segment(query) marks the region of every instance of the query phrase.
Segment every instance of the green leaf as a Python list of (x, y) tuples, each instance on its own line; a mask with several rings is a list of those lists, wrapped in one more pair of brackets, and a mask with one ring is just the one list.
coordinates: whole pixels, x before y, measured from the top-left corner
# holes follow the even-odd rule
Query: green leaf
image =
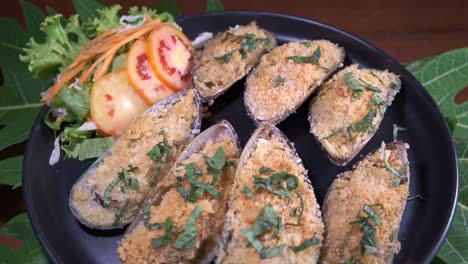
[(198, 217), (202, 211), (201, 207), (197, 206), (193, 211), (190, 216), (185, 226), (184, 227), (182, 232), (177, 238), (174, 245), (176, 249), (182, 250), (186, 249), (190, 249), (194, 247), (195, 245), (196, 240), (197, 236), (197, 228), (196, 221)]
[(106, 7), (106, 6), (96, 1), (92, 0), (73, 0), (73, 4), (76, 10), (76, 11), (82, 20), (82, 21), (86, 21), (91, 18), (98, 16), (98, 14), (97, 10)]
[(290, 247), (294, 252), (298, 252), (303, 250), (307, 248), (308, 247), (317, 245), (321, 242), (320, 241), (316, 236), (313, 236), (312, 238), (301, 243), (300, 245), (291, 247), (290, 245)]
[(209, 0), (207, 1), (206, 12), (217, 11), (222, 11), (224, 10), (224, 6), (220, 0)]
[(50, 6), (46, 6), (45, 8), (48, 15), (54, 15), (59, 14), (58, 11), (57, 11), (51, 7)]
[(456, 138), (455, 143), (457, 151), (460, 173), (459, 195), (456, 212), (452, 224), (451, 228), (445, 242), (438, 253), (437, 263), (468, 263), (468, 152), (468, 103), (466, 102), (460, 105), (455, 104), (454, 99), (455, 95), (465, 87), (468, 86), (468, 48), (463, 48), (444, 53), (430, 58), (426, 58), (409, 64), (407, 67), (429, 92), (448, 121), (454, 137)]
[(458, 139), (468, 140), (468, 103), (466, 102), (460, 105), (456, 105), (454, 101), (455, 95), (464, 88), (468, 86), (468, 48), (453, 50), (434, 57), (428, 60), (417, 61), (408, 65), (408, 68), (414, 70), (412, 72), (415, 76), (433, 97), (445, 117), (456, 120), (456, 124), (453, 133), (454, 137)]
[(43, 19), (44, 17), (37, 8), (27, 2), (21, 2), (24, 9), (24, 14), (27, 19), (26, 29), (24, 31), (15, 20), (7, 18), (0, 18), (0, 34), (2, 38), (0, 41), (0, 66), (3, 72), (4, 83), (0, 88), (0, 150), (12, 145), (23, 141), (28, 138), (33, 122), (43, 104), (39, 102), (40, 98), (40, 93), (50, 86), (52, 80), (44, 81), (40, 81), (32, 78), (31, 74), (27, 71), (27, 66), (19, 61), (18, 57), (22, 52), (22, 48), (28, 40), (29, 37), (37, 35), (40, 27), (35, 22)]
[(23, 156), (16, 156), (18, 157), (14, 157), (3, 160), (0, 160), (0, 184), (10, 185), (14, 189), (22, 185), (22, 164)]
[(157, 4), (154, 6), (158, 12), (159, 13), (163, 12), (167, 12), (171, 14), (174, 18), (180, 16), (181, 14), (181, 13), (177, 7), (177, 4), (175, 0), (167, 0)]
[(26, 213), (21, 213), (13, 218), (0, 229), (0, 235), (3, 235), (13, 237), (22, 240), (22, 244), (19, 250), (15, 250), (3, 244), (0, 244), (0, 263), (36, 263), (34, 264), (49, 263), (39, 243), (36, 238), (29, 221)]

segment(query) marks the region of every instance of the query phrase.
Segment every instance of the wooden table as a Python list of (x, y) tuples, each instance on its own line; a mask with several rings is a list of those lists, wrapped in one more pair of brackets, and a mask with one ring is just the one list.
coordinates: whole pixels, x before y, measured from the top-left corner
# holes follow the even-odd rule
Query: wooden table
[[(260, 1), (222, 0), (226, 10), (262, 10), (300, 16), (332, 25), (355, 35), (369, 42), (401, 62), (410, 62), (417, 59), (438, 54), (451, 49), (468, 47), (468, 0), (448, 0), (444, 1), (422, 0), (401, 0), (387, 1), (365, 0), (348, 1), (330, 0), (325, 1), (285, 0)], [(19, 189), (11, 191), (9, 187), (0, 186), (0, 200), (4, 201), (0, 208), (0, 225), (2, 225), (9, 219), (24, 209)], [(44, 10), (46, 5), (52, 7), (59, 12), (68, 15), (74, 13), (71, 0), (29, 0)], [(24, 24), (19, 2), (5, 1), (0, 1), (0, 16), (11, 17), (20, 21)], [(187, 1), (177, 0), (177, 5), (184, 15), (196, 14), (204, 11), (206, 0)], [(159, 1), (135, 1), (127, 0), (119, 2), (125, 9), (136, 4), (150, 6)], [(16, 248), (20, 245), (19, 241), (7, 238), (0, 237), (0, 243), (6, 242)], [(468, 100), (468, 88), (457, 96), (457, 102)], [(21, 146), (7, 149), (8, 155), (22, 150)], [(113, 4), (120, 1), (100, 0), (107, 4)], [(6, 155), (0, 153), (0, 159)]]

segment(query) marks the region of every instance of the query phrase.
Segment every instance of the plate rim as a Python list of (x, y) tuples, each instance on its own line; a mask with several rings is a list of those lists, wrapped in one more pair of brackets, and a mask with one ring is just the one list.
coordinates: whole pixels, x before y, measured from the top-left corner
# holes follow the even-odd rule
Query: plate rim
[[(347, 32), (338, 27), (319, 21), (299, 16), (267, 11), (253, 10), (231, 10), (227, 11), (214, 11), (184, 16), (175, 17), (176, 23), (181, 23), (185, 20), (203, 17), (216, 16), (230, 16), (257, 15), (299, 21), (328, 29), (334, 31), (351, 39), (371, 49), (391, 62), (400, 66), (413, 84), (422, 92), (425, 101), (429, 102), (431, 107), (434, 112), (441, 120), (445, 119), (435, 101), (429, 93), (410, 71), (408, 71), (402, 64), (386, 53), (365, 40), (353, 34)], [(22, 165), (22, 194), (27, 214), (34, 232), (49, 261), (56, 263), (62, 263), (58, 254), (50, 247), (49, 243), (37, 222), (37, 214), (34, 214), (34, 209), (32, 205), (32, 198), (23, 186), (27, 186), (27, 177), (29, 169), (26, 165), (31, 157), (32, 153), (32, 143), (34, 139), (31, 136), (33, 129), (37, 126), (43, 123), (42, 117), (48, 109), (48, 105), (44, 105), (39, 112), (32, 126), (26, 143)], [(452, 164), (450, 164), (455, 170), (455, 192), (453, 203), (450, 204), (450, 215), (443, 232), (435, 246), (426, 256), (425, 263), (429, 263), (435, 257), (445, 240), (451, 227), (457, 207), (459, 192), (459, 183), (460, 179), (458, 159), (455, 144), (448, 126), (447, 122), (443, 122), (443, 132), (447, 137), (452, 139), (447, 147), (451, 155), (450, 160)]]

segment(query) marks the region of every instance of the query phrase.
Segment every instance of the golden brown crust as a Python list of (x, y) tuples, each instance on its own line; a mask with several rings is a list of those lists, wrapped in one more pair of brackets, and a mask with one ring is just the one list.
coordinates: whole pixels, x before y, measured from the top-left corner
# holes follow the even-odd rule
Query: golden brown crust
[[(340, 166), (344, 166), (358, 154), (378, 129), (387, 107), (392, 103), (394, 97), (400, 88), (400, 79), (394, 74), (389, 72), (369, 69), (358, 69), (358, 65), (350, 65), (336, 74), (322, 86), (320, 87), (316, 97), (312, 101), (310, 108), (310, 115), (309, 119), (311, 126), (311, 131), (327, 153), (331, 161)], [(369, 112), (371, 108), (376, 109), (376, 115), (372, 122), (373, 132), (353, 132), (353, 140), (349, 141), (349, 134), (345, 131), (330, 137), (334, 132), (338, 130), (356, 123), (363, 119)], [(344, 77), (346, 73), (352, 73), (354, 78), (362, 85), (369, 84), (381, 90), (381, 92), (375, 92), (387, 105), (380, 107), (374, 106), (374, 92), (370, 90), (366, 89), (357, 97), (354, 91), (349, 88)], [(394, 88), (390, 87), (393, 82), (397, 86)]]
[[(383, 163), (383, 158), (386, 156), (388, 165), (399, 170), (407, 162), (406, 145), (401, 142), (395, 142), (386, 146), (382, 143), (382, 147), (359, 162), (353, 170), (340, 174), (332, 184), (325, 199), (323, 209), (323, 218), (326, 229), (325, 238), (321, 256), (323, 263), (342, 263), (346, 260), (353, 258), (362, 263), (388, 263), (397, 249), (399, 242), (394, 240), (398, 232), (400, 222), (406, 203), (409, 191), (409, 181), (404, 181), (399, 185), (395, 187), (393, 183), (397, 176), (389, 171), (380, 167)], [(354, 228), (345, 245), (344, 244), (345, 237), (357, 215), (365, 216), (363, 209), (364, 205), (373, 205), (381, 204), (384, 211), (380, 214), (381, 226), (377, 226), (372, 222), (376, 230), (376, 236), (378, 255), (374, 255), (367, 252), (363, 255), (360, 254), (360, 244), (362, 233), (358, 226)], [(409, 178), (409, 167), (404, 173)]]
[[(323, 237), (323, 225), (319, 208), (313, 190), (305, 176), (306, 172), (297, 155), (285, 142), (286, 138), (274, 127), (275, 132), (271, 132), (271, 126), (263, 123), (259, 127), (250, 140), (243, 152), (236, 175), (236, 181), (231, 194), (231, 200), (226, 222), (225, 232), (226, 240), (222, 250), (218, 256), (218, 262), (223, 263), (284, 263), (288, 262), (305, 263), (314, 262), (318, 259), (320, 244), (308, 247), (304, 251), (295, 252), (287, 246), (296, 246), (315, 236), (321, 241)], [(300, 201), (295, 193), (291, 191), (291, 200), (289, 204), (287, 198), (277, 196), (265, 190), (256, 190), (252, 175), (257, 175), (263, 178), (269, 177), (272, 173), (259, 175), (259, 170), (263, 165), (277, 171), (286, 171), (298, 177), (299, 183), (297, 190), (302, 194), (304, 205), (304, 210), (300, 226), (294, 226), (286, 225), (284, 230), (277, 239), (271, 231), (259, 237), (264, 246), (269, 248), (283, 244), (287, 245), (281, 254), (275, 257), (265, 259), (261, 259), (258, 252), (251, 246), (249, 246), (245, 236), (241, 233), (241, 228), (250, 228), (258, 215), (260, 215), (267, 204), (271, 204), (273, 208), (282, 217), (282, 223), (297, 223), (297, 216), (290, 216), (291, 208), (300, 208)], [(244, 184), (255, 194), (255, 201), (247, 197), (242, 191)], [(258, 131), (266, 131), (265, 135), (259, 135)]]
[[(198, 55), (196, 59), (193, 71), (194, 81), (195, 86), (203, 98), (207, 99), (211, 99), (217, 96), (232, 85), (236, 81), (243, 77), (259, 60), (261, 55), (276, 45), (276, 40), (273, 34), (265, 30), (258, 27), (255, 21), (247, 25), (243, 26), (237, 26), (224, 32), (219, 34), (205, 43), (204, 48)], [(253, 33), (257, 39), (268, 39), (267, 43), (263, 41), (258, 41), (255, 49), (245, 53), (245, 58), (243, 58), (240, 52), (234, 52), (227, 63), (220, 60), (216, 59), (234, 50), (239, 49), (242, 45), (242, 39), (236, 37)]]
[[(224, 223), (224, 217), (227, 210), (227, 202), (230, 187), (234, 178), (235, 169), (227, 166), (214, 186), (223, 195), (219, 201), (206, 192), (197, 202), (190, 202), (185, 200), (173, 185), (177, 177), (185, 174), (185, 165), (194, 162), (202, 169), (203, 173), (196, 181), (207, 183), (214, 177), (208, 173), (206, 164), (204, 160), (204, 155), (212, 157), (219, 147), (223, 148), (227, 160), (236, 161), (240, 153), (236, 140), (231, 137), (223, 136), (214, 142), (210, 140), (202, 146), (200, 150), (192, 154), (178, 165), (172, 168), (170, 173), (160, 182), (157, 188), (167, 190), (160, 198), (151, 205), (149, 223), (164, 223), (167, 217), (172, 218), (172, 223), (179, 231), (171, 235), (171, 242), (167, 245), (163, 245), (155, 249), (151, 247), (153, 239), (163, 236), (165, 229), (149, 230), (142, 221), (134, 224), (121, 241), (118, 251), (121, 260), (125, 263), (190, 263), (203, 261), (215, 248), (219, 241)], [(203, 210), (196, 221), (197, 229), (197, 237), (194, 249), (179, 250), (174, 247), (174, 241), (187, 222), (190, 215), (197, 206)], [(181, 184), (186, 189), (190, 189), (186, 181)]]
[[(267, 121), (274, 124), (278, 123), (294, 111), (315, 89), (318, 85), (344, 61), (344, 53), (343, 49), (327, 40), (317, 40), (315, 41), (289, 42), (273, 49), (272, 51), (262, 57), (259, 64), (247, 79), (244, 100), (249, 113), (256, 123), (263, 121)], [(318, 48), (321, 54), (317, 63), (297, 63), (287, 57), (301, 56), (304, 57), (311, 56)]]
[[(91, 225), (112, 227), (116, 219), (116, 215), (120, 212), (128, 200), (127, 208), (122, 217), (121, 222), (126, 223), (135, 216), (141, 203), (147, 199), (151, 191), (150, 182), (151, 174), (157, 164), (146, 155), (149, 151), (166, 137), (172, 148), (166, 164), (158, 174), (160, 176), (165, 174), (178, 154), (178, 146), (192, 137), (192, 125), (199, 111), (194, 103), (195, 95), (194, 90), (189, 90), (186, 95), (177, 103), (169, 107), (161, 106), (154, 111), (139, 116), (130, 126), (116, 141), (109, 150), (110, 155), (106, 154), (90, 172), (84, 172), (88, 175), (76, 185), (71, 193), (72, 207), (81, 218), (80, 220)], [(139, 168), (129, 175), (138, 180), (138, 190), (128, 189), (123, 193), (119, 186), (114, 187), (110, 194), (111, 205), (105, 209), (97, 199), (103, 200), (104, 194), (110, 183), (118, 177), (118, 173), (130, 165)], [(164, 136), (159, 132), (164, 131)]]

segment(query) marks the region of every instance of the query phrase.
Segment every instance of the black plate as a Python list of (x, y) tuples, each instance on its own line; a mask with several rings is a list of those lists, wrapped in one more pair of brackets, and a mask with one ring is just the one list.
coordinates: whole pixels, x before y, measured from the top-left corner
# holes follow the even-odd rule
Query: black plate
[[(298, 152), (302, 159), (315, 189), (318, 200), (321, 205), (328, 187), (337, 174), (349, 169), (362, 156), (379, 147), (382, 141), (388, 142), (392, 141), (392, 124), (409, 128), (398, 137), (411, 145), (409, 152), (411, 178), (410, 195), (422, 195), (425, 200), (417, 199), (408, 202), (401, 225), (399, 235), (401, 250), (395, 259), (395, 263), (420, 263), (429, 262), (434, 256), (444, 240), (453, 216), (457, 196), (458, 178), (456, 155), (449, 131), (445, 121), (433, 100), (417, 80), (397, 62), (369, 44), (349, 34), (330, 26), (301, 18), (263, 12), (239, 12), (223, 12), (184, 17), (177, 20), (189, 38), (193, 39), (201, 32), (220, 32), (231, 26), (256, 20), (260, 26), (274, 32), (281, 43), (289, 41), (307, 39), (327, 39), (344, 47), (347, 54), (345, 64), (358, 63), (362, 66), (388, 70), (400, 75), (402, 82), (402, 89), (387, 112), (379, 130), (357, 158), (344, 168), (335, 167), (325, 156), (309, 131), (309, 125), (307, 121), (307, 102), (294, 114), (278, 126), (294, 142)], [(41, 121), (48, 110), (43, 108), (33, 127), (24, 157), (23, 188), (27, 210), (34, 229), (42, 245), (52, 261), (58, 263), (114, 263), (119, 261), (116, 252), (116, 248), (124, 230), (110, 231), (98, 231), (85, 228), (73, 216), (68, 205), (68, 199), (71, 188), (80, 175), (92, 163), (69, 159), (62, 160), (53, 167), (48, 165), (48, 160), (53, 147), (54, 135)], [(242, 144), (245, 144), (255, 127), (251, 120), (247, 117), (243, 102), (243, 79), (217, 100), (210, 108), (214, 115), (203, 122), (203, 129), (221, 119), (228, 119), (237, 130)]]

